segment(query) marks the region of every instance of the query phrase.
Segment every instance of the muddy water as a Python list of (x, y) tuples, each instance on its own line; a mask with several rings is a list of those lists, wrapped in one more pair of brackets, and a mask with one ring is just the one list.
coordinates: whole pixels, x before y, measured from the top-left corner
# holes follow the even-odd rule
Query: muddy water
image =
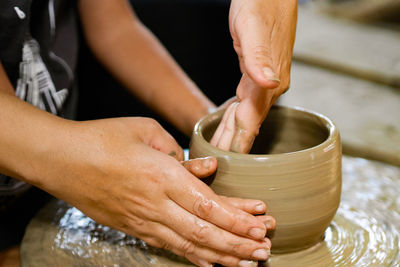
[[(332, 223), (326, 232), (324, 241), (306, 250), (293, 253), (273, 255), (268, 262), (260, 265), (276, 266), (400, 266), (400, 168), (358, 158), (344, 157), (343, 159), (343, 183), (341, 204)], [(149, 247), (142, 241), (98, 224), (84, 215), (78, 210), (60, 202), (53, 202), (41, 211), (28, 227), (21, 249), (22, 266), (179, 266), (191, 266), (188, 262), (168, 252)]]

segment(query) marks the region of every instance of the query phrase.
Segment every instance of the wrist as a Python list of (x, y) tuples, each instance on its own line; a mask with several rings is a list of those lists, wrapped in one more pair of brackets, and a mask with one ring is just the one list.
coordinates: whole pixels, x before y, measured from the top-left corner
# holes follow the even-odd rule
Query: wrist
[(52, 140), (60, 134), (56, 131), (58, 126), (63, 120), (22, 101), (16, 97), (4, 93), (0, 93), (0, 104), (1, 108), (0, 117), (0, 151), (0, 173), (19, 179), (35, 185), (40, 183), (37, 173), (42, 169), (42, 165), (46, 164), (47, 160), (43, 155), (48, 155), (51, 150)]
[(59, 162), (66, 161), (72, 156), (70, 156), (66, 147), (70, 146), (74, 138), (71, 130), (75, 122), (56, 117), (49, 114), (52, 118), (41, 123), (40, 132), (33, 130), (33, 133), (27, 143), (26, 155), (19, 173), (23, 180), (46, 191), (53, 186), (54, 183), (57, 183), (57, 178), (61, 177), (68, 169)]

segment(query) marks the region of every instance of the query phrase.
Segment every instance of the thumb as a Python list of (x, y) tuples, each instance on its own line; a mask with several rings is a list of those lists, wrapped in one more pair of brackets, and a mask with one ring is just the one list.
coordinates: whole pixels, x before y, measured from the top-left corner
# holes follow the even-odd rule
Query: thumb
[(195, 176), (199, 178), (205, 178), (211, 175), (216, 171), (217, 165), (217, 159), (214, 157), (206, 157), (204, 158), (199, 158), (183, 161), (181, 163), (187, 170)]
[[(249, 25), (242, 25), (243, 29), (242, 31), (238, 31), (242, 55), (241, 57), (242, 61), (240, 65), (244, 66), (244, 71), (260, 88), (271, 89), (278, 87), (280, 83), (279, 75), (274, 67), (273, 57), (272, 56), (270, 36), (273, 33), (264, 24), (256, 18), (252, 18), (247, 22)], [(244, 30), (248, 28), (252, 30)]]

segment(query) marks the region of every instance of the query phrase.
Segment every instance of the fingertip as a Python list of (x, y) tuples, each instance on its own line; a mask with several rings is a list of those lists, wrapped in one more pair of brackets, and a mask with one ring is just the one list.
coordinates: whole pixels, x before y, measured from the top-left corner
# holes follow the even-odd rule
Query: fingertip
[(253, 215), (257, 215), (264, 214), (266, 210), (266, 205), (262, 201), (258, 200), (245, 199), (229, 197), (224, 196), (220, 195), (219, 197), (223, 199), (229, 203), (230, 205), (243, 211)]
[(276, 226), (276, 221), (274, 217), (267, 215), (260, 215), (262, 216), (257, 216), (257, 219), (263, 223), (267, 230), (274, 230)]
[(202, 164), (203, 168), (209, 172), (214, 172), (216, 170), (217, 166), (217, 159), (214, 157), (207, 157), (200, 159), (202, 160)]
[(254, 210), (255, 214), (261, 214), (265, 212), (266, 211), (266, 207), (265, 203), (261, 202), (259, 202), (254, 206)]
[(217, 169), (218, 163), (217, 158), (213, 157), (207, 157), (210, 164), (210, 168), (208, 169), (215, 171)]
[(265, 225), (267, 229), (267, 230), (271, 230), (275, 229), (276, 225), (276, 221), (274, 217), (270, 216), (267, 216), (267, 220), (265, 221)]
[(272, 245), (272, 244), (269, 238), (265, 238), (264, 240), (268, 247), (271, 249)]
[(257, 66), (257, 69), (252, 71), (248, 74), (255, 84), (261, 88), (266, 89), (273, 89), (277, 88), (280, 84), (280, 79), (278, 75), (269, 67), (261, 67)]
[(262, 70), (262, 71), (264, 75), (264, 79), (267, 79), (265, 80), (270, 81), (278, 84), (278, 85), (280, 84), (280, 80), (277, 74), (269, 67), (264, 67)]
[(214, 173), (217, 167), (217, 159), (214, 157), (206, 157), (204, 158), (198, 158), (185, 161), (181, 161), (181, 163), (188, 171), (194, 175), (199, 178), (205, 178), (209, 176), (213, 173)]
[(256, 240), (260, 240), (264, 239), (264, 238), (266, 234), (266, 230), (264, 228), (254, 227), (250, 229), (249, 228), (248, 235), (249, 237), (254, 239)]
[(258, 220), (256, 216), (250, 215), (255, 219), (252, 223), (252, 227), (251, 225), (247, 233), (249, 237), (255, 240), (262, 241), (266, 236), (267, 232), (267, 228), (265, 227), (265, 223), (262, 222)]

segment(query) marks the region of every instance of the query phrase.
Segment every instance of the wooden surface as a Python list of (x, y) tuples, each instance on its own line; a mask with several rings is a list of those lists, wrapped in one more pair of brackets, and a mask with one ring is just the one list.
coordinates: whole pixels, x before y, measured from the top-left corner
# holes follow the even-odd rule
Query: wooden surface
[(16, 267), (20, 266), (20, 250), (19, 245), (18, 247), (14, 247), (5, 251), (0, 252), (0, 266), (3, 267)]
[(294, 63), (292, 70), (292, 88), (280, 98), (280, 104), (300, 106), (319, 112), (331, 118), (338, 127), (343, 141), (344, 153), (382, 161), (400, 166), (400, 91), (393, 88), (322, 69), (300, 63)]
[(365, 79), (393, 86), (399, 88), (400, 86), (400, 31), (391, 30), (364, 24), (332, 18), (326, 15), (318, 14), (310, 5), (304, 5), (299, 10), (299, 17), (297, 35), (294, 51), (294, 58), (298, 61), (342, 72)]

